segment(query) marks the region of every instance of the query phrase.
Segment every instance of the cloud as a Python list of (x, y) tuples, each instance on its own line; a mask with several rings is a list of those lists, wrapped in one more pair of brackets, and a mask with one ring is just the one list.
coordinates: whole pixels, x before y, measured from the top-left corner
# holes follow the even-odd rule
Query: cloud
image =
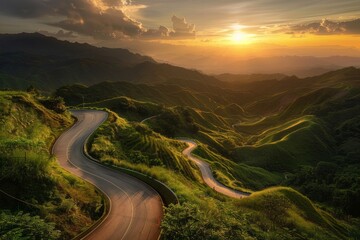
[(349, 21), (337, 22), (324, 19), (323, 21), (306, 24), (291, 26), (288, 32), (290, 34), (309, 34), (324, 35), (347, 34), (360, 34), (360, 19), (351, 20)]
[(71, 31), (67, 31), (69, 32), (66, 31), (60, 30), (58, 32), (54, 33), (44, 30), (40, 30), (42, 31), (38, 31), (39, 33), (47, 36), (54, 37), (60, 39), (69, 39), (78, 37)]
[(174, 31), (170, 33), (170, 36), (178, 38), (182, 38), (195, 37), (196, 32), (195, 31), (195, 26), (194, 24), (190, 24), (186, 22), (185, 18), (180, 18), (174, 15), (171, 19), (171, 20), (173, 24), (173, 29)]
[(194, 38), (196, 34), (195, 28), (195, 24), (190, 24), (186, 22), (185, 18), (180, 18), (174, 15), (171, 19), (171, 20), (173, 24), (173, 28), (172, 30), (166, 27), (162, 26), (161, 26), (157, 29), (149, 29), (145, 31), (141, 34), (141, 37), (146, 38), (150, 38), (155, 39), (159, 38), (164, 39), (170, 39), (179, 38), (183, 39), (190, 38)]
[(167, 27), (161, 26), (157, 29), (149, 29), (142, 33), (141, 37), (146, 38), (156, 39), (161, 38), (168, 38), (171, 31)]
[(131, 18), (125, 14), (123, 8), (131, 4), (131, 1), (121, 0), (79, 0), (75, 1), (71, 0), (21, 0), (0, 0), (0, 12), (13, 16), (24, 18), (42, 18), (50, 16), (60, 20), (53, 22), (47, 22), (48, 25), (56, 26), (68, 31), (72, 31), (99, 39), (112, 39), (139, 36), (144, 30), (141, 23)]
[(333, 21), (325, 19), (319, 21), (301, 24), (282, 24), (270, 25), (251, 27), (246, 27), (240, 30), (247, 33), (259, 35), (274, 34), (289, 34), (296, 38), (303, 37), (307, 34), (320, 35), (343, 35), (347, 34), (349, 35), (360, 34), (360, 18), (346, 21)]
[[(131, 0), (36, 0), (0, 0), (0, 12), (7, 15), (28, 19), (37, 19), (50, 26), (54, 26), (63, 29), (62, 32), (52, 33), (48, 32), (44, 32), (44, 34), (60, 38), (67, 38), (74, 37), (68, 32), (75, 32), (82, 35), (90, 36), (96, 39), (108, 40), (113, 39), (135, 38), (154, 39), (191, 38), (195, 37), (195, 25), (187, 23), (185, 19), (174, 16), (171, 18), (173, 29), (171, 30), (166, 27), (162, 26), (156, 29), (147, 29), (143, 27), (141, 22), (131, 18), (127, 15), (127, 11), (145, 7), (142, 5), (134, 5)], [(49, 22), (50, 17), (57, 20)]]

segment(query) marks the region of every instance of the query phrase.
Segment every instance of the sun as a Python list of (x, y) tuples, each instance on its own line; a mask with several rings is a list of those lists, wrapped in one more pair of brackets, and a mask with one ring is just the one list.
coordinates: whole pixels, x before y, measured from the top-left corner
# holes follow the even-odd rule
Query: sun
[(234, 43), (235, 42), (239, 43), (244, 41), (245, 39), (246, 41), (246, 34), (245, 34), (240, 31), (236, 31), (231, 35), (231, 39)]
[(252, 39), (253, 34), (249, 34), (244, 32), (243, 29), (245, 29), (247, 27), (242, 25), (236, 24), (232, 24), (234, 25), (230, 26), (229, 33), (227, 37), (229, 42), (233, 43), (234, 44), (243, 44), (251, 42), (251, 37)]

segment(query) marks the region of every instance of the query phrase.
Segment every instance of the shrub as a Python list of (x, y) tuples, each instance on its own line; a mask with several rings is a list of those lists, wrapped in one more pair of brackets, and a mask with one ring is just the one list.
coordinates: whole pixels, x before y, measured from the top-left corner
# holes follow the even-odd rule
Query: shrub
[(14, 215), (8, 212), (0, 212), (0, 239), (14, 240), (17, 239), (26, 239), (30, 240), (43, 239), (52, 240), (60, 238), (60, 231), (55, 230), (55, 224), (50, 222), (46, 222), (38, 216), (32, 216), (29, 214), (23, 214), (21, 211)]

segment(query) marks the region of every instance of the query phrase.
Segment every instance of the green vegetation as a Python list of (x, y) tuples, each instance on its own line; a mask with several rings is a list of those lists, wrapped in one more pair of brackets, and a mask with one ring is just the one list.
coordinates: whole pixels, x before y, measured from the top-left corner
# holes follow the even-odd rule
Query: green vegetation
[(266, 188), (266, 187), (276, 185), (282, 178), (281, 174), (270, 172), (262, 168), (252, 166), (240, 163), (240, 164), (234, 162), (222, 156), (215, 152), (210, 150), (208, 146), (200, 143), (193, 153), (204, 160), (209, 162), (213, 170), (213, 174), (218, 181), (234, 189), (250, 192), (254, 190), (258, 190)]
[[(321, 210), (305, 197), (291, 188), (275, 188), (256, 193), (252, 196), (243, 200), (233, 200), (220, 195), (203, 184), (198, 172), (192, 164), (188, 163), (190, 167), (187, 173), (178, 163), (181, 151), (185, 146), (154, 132), (143, 124), (140, 129), (138, 123), (131, 123), (111, 112), (107, 122), (98, 129), (92, 140), (90, 153), (104, 163), (136, 170), (161, 181), (170, 187), (177, 195), (180, 201), (180, 205), (171, 205), (167, 208), (162, 226), (164, 239), (224, 239), (224, 235), (228, 239), (276, 239), (280, 238), (287, 239), (319, 239), (354, 238), (359, 234), (349, 223), (337, 220)], [(229, 181), (228, 185), (241, 189), (252, 184), (252, 189), (261, 188), (265, 186), (274, 184), (281, 179), (279, 176), (262, 169), (241, 164), (236, 168), (237, 164), (213, 152), (205, 145), (201, 145), (197, 153), (204, 156), (215, 166), (221, 164), (218, 168), (220, 173), (227, 172), (223, 177)], [(134, 154), (134, 150), (140, 145), (153, 145), (156, 138), (161, 138), (161, 142), (156, 145), (157, 152), (166, 151), (172, 151), (171, 157), (164, 161), (161, 154), (158, 161), (163, 164), (151, 164), (152, 158), (156, 159), (150, 146)], [(265, 212), (270, 208), (283, 220), (273, 220), (271, 214)], [(283, 212), (281, 207), (285, 202), (284, 209), (293, 209), (288, 212)], [(134, 140), (129, 140), (126, 136), (139, 136)], [(236, 177), (244, 180), (244, 182), (236, 181)], [(269, 197), (269, 202), (260, 208)], [(303, 221), (295, 225), (296, 220)], [(314, 219), (308, 218), (314, 214)], [(316, 218), (321, 218), (324, 222), (320, 221)], [(234, 172), (240, 174), (234, 176)], [(170, 158), (173, 163), (169, 164)]]
[(331, 239), (339, 238), (344, 239), (349, 237), (343, 234), (347, 234), (346, 225), (342, 222), (335, 219), (325, 212), (315, 207), (311, 201), (307, 198), (291, 188), (279, 187), (271, 188), (253, 194), (251, 197), (244, 199), (238, 203), (239, 206), (251, 209), (256, 211), (266, 218), (264, 222), (268, 222), (266, 228), (272, 228), (280, 226), (284, 228), (300, 230), (302, 235), (309, 239), (320, 239), (324, 237)]
[[(304, 95), (296, 100), (277, 115), (271, 116), (252, 124), (239, 124), (236, 128), (240, 131), (244, 131), (249, 134), (248, 141), (249, 146), (238, 147), (234, 153), (233, 158), (240, 162), (264, 168), (273, 171), (280, 171), (285, 173), (287, 177), (283, 184), (293, 186), (313, 200), (323, 203), (330, 210), (341, 216), (349, 214), (358, 217), (360, 212), (358, 205), (360, 188), (358, 179), (359, 159), (359, 110), (360, 94), (357, 81), (349, 81), (346, 77), (343, 81), (339, 81), (336, 88), (322, 88)], [(353, 69), (344, 69), (344, 73), (353, 76), (359, 70)], [(336, 84), (332, 75), (330, 83)], [(340, 72), (334, 72), (337, 76)]]
[[(56, 238), (58, 230), (62, 230), (61, 238), (68, 238), (92, 223), (102, 211), (101, 199), (93, 188), (59, 169), (49, 154), (50, 144), (61, 131), (72, 123), (63, 102), (69, 106), (106, 108), (111, 110), (109, 119), (95, 134), (89, 144), (89, 153), (104, 163), (138, 171), (165, 183), (177, 194), (180, 204), (168, 206), (162, 226), (165, 239), (359, 239), (359, 230), (360, 202), (360, 116), (360, 70), (352, 67), (305, 79), (280, 75), (220, 76), (224, 82), (198, 72), (155, 62), (151, 59), (122, 50), (97, 49), (90, 46), (62, 42), (39, 35), (0, 36), (9, 47), (0, 53), (0, 83), (3, 88), (28, 88), (29, 94), (14, 92), (2, 92), (0, 96), (1, 130), (0, 139), (1, 163), (1, 189), (20, 200), (4, 195), (0, 202), (8, 211), (2, 213), (1, 217), (22, 215), (17, 210), (31, 213), (23, 217), (38, 223), (39, 217), (55, 224), (42, 225), (37, 235), (50, 230)], [(176, 137), (186, 137), (198, 140), (199, 147), (194, 153), (211, 164), (214, 176), (222, 183), (232, 188), (252, 192), (252, 196), (241, 200), (233, 200), (220, 195), (204, 185), (196, 166), (181, 155), (185, 146), (177, 141)], [(29, 84), (49, 91), (61, 86), (51, 98), (40, 97), (37, 90)], [(32, 49), (34, 42), (40, 42), (41, 49)], [(13, 234), (26, 234), (14, 228)], [(103, 80), (132, 82), (98, 82)], [(80, 83), (72, 86), (62, 86), (70, 83)], [(265, 188), (280, 185), (289, 187)], [(130, 59), (125, 65), (123, 59)]]
[(68, 239), (75, 236), (90, 226), (102, 215), (103, 209), (102, 198), (93, 186), (62, 170), (50, 153), (52, 144), (59, 134), (71, 125), (72, 121), (65, 109), (61, 99), (46, 98), (23, 92), (0, 92), (0, 120), (1, 124), (0, 143), (0, 196), (0, 239)]
[(283, 187), (277, 187), (258, 192), (249, 197), (242, 200), (225, 204), (219, 202), (216, 208), (210, 205), (204, 210), (193, 204), (187, 203), (180, 205), (172, 205), (166, 209), (165, 217), (162, 223), (162, 227), (164, 231), (164, 239), (356, 239), (359, 235), (359, 229), (349, 227), (345, 222), (336, 220), (332, 216), (316, 207), (309, 199), (292, 189)]
[(171, 170), (179, 172), (190, 178), (195, 179), (194, 169), (186, 158), (184, 158), (179, 150), (184, 145), (154, 132), (144, 124), (132, 123), (127, 122), (125, 119), (118, 117), (115, 113), (110, 113), (109, 120), (102, 126), (98, 129), (97, 134), (94, 138), (90, 151), (93, 156), (103, 161), (113, 163), (119, 163), (119, 159), (125, 159), (134, 164), (140, 164), (146, 167), (164, 166)]
[[(215, 199), (217, 207), (226, 202), (226, 209), (232, 209), (227, 200), (193, 182), (202, 182), (196, 168), (190, 163), (182, 164), (180, 152), (185, 147), (166, 137), (189, 137), (199, 140), (199, 146), (194, 153), (210, 163), (216, 178), (222, 183), (235, 189), (253, 192), (267, 187), (281, 184), (295, 187), (299, 191), (320, 204), (321, 208), (346, 221), (336, 220), (327, 213), (317, 207), (305, 197), (291, 189), (272, 189), (261, 193), (266, 197), (249, 197), (256, 202), (261, 202), (269, 197), (269, 204), (274, 206), (274, 211), (270, 215), (286, 210), (275, 207), (282, 204), (289, 210), (278, 223), (276, 219), (257, 220), (256, 226), (270, 233), (265, 238), (311, 238), (315, 239), (330, 238), (355, 238), (358, 234), (352, 226), (358, 225), (346, 215), (358, 216), (359, 187), (358, 180), (358, 151), (359, 147), (358, 134), (359, 91), (355, 80), (346, 80), (350, 76), (357, 75), (358, 69), (345, 69), (343, 74), (337, 72), (313, 79), (304, 79), (302, 83), (296, 79), (286, 79), (278, 81), (268, 81), (242, 84), (243, 89), (255, 92), (246, 102), (240, 98), (235, 101), (231, 94), (221, 100), (207, 88), (208, 92), (195, 92), (181, 86), (183, 100), (169, 95), (177, 88), (173, 85), (143, 86), (121, 83), (106, 83), (91, 87), (81, 87), (82, 94), (99, 101), (84, 104), (88, 106), (107, 107), (129, 120), (139, 122), (143, 119), (153, 116), (143, 124), (130, 123), (119, 117), (122, 127), (116, 126), (110, 121), (94, 138), (92, 154), (105, 161), (142, 172), (164, 182), (177, 193), (182, 204), (187, 202), (198, 207), (200, 212), (215, 214), (217, 210), (203, 204), (197, 194), (189, 194), (189, 188), (207, 192), (206, 199)], [(246, 221), (250, 224), (267, 211), (259, 208), (257, 204), (243, 205), (235, 205), (251, 215)], [(66, 101), (72, 101), (76, 87), (66, 87), (57, 92), (60, 96), (64, 96)], [(204, 234), (210, 239), (218, 234), (215, 230), (208, 236), (207, 228), (215, 228), (216, 222), (205, 222), (206, 227), (200, 224), (203, 219), (197, 221)], [(150, 149), (160, 149), (165, 152), (170, 151), (169, 158), (154, 154), (155, 150)], [(307, 202), (314, 207), (313, 213), (308, 213), (301, 207)], [(318, 213), (326, 223), (309, 218), (309, 214)], [(212, 96), (205, 102), (203, 97), (197, 97), (197, 101), (190, 101), (189, 94), (201, 96)], [(226, 224), (232, 221), (225, 216), (221, 228), (227, 229)], [(101, 93), (104, 86), (107, 94), (115, 98), (109, 99)], [(174, 215), (186, 214), (180, 209), (175, 209)], [(200, 239), (205, 237), (192, 232), (187, 234), (196, 236)], [(169, 222), (167, 231), (174, 235)], [(334, 80), (340, 74), (345, 80)], [(219, 89), (223, 94), (230, 93), (225, 89)], [(191, 210), (187, 209), (195, 206), (184, 206), (186, 212)], [(283, 232), (279, 228), (292, 229)], [(294, 195), (303, 200), (294, 200)], [(183, 234), (187, 231), (176, 229)], [(275, 87), (269, 90), (269, 84)], [(107, 148), (109, 153), (102, 153)]]
[(47, 223), (42, 219), (38, 216), (32, 216), (29, 214), (23, 214), (23, 212), (19, 212), (15, 215), (5, 212), (0, 212), (0, 239), (14, 240), (17, 239), (47, 239), (52, 240), (60, 238), (60, 231), (55, 230), (55, 223)]
[(260, 134), (249, 139), (252, 144), (236, 148), (233, 154), (233, 158), (240, 162), (264, 168), (271, 171), (284, 172), (291, 172), (299, 166), (304, 165), (314, 164), (318, 161), (323, 161), (331, 157), (333, 153), (333, 139), (329, 136), (321, 123), (314, 116), (305, 116), (268, 129)]

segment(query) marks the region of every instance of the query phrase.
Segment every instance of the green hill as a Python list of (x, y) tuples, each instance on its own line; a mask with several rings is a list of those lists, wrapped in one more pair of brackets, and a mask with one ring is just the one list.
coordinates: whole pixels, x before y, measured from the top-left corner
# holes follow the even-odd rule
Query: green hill
[[(356, 239), (359, 235), (356, 223), (351, 223), (339, 220), (317, 207), (307, 198), (293, 189), (287, 188), (272, 188), (253, 193), (250, 197), (239, 200), (234, 200), (221, 196), (212, 190), (203, 185), (197, 169), (190, 164), (190, 172), (186, 172), (183, 164), (176, 159), (185, 146), (155, 133), (144, 125), (136, 123), (131, 123), (111, 112), (110, 118), (96, 133), (91, 143), (91, 154), (105, 163), (130, 168), (144, 173), (162, 181), (175, 191), (180, 200), (180, 205), (170, 205), (167, 209), (162, 225), (163, 233), (166, 240), (173, 237), (186, 238), (190, 234), (193, 238), (216, 239), (252, 239), (274, 239), (278, 238), (289, 239)], [(201, 144), (196, 153), (207, 159), (213, 168), (215, 174), (221, 181), (234, 188), (243, 190), (248, 186), (255, 188), (262, 188), (280, 181), (281, 177), (263, 169), (235, 163), (210, 150), (206, 145)], [(161, 152), (172, 152), (171, 163), (166, 161)], [(160, 154), (155, 157), (154, 152)], [(178, 224), (179, 220), (183, 224)]]
[(183, 145), (175, 141), (162, 136), (154, 132), (145, 125), (136, 123), (130, 123), (123, 119), (112, 113), (110, 119), (102, 128), (98, 130), (93, 140), (90, 152), (92, 154), (101, 160), (113, 163), (117, 163), (119, 159), (126, 159), (135, 164), (143, 164), (149, 167), (154, 166), (164, 166), (175, 171), (178, 171), (191, 179), (195, 179), (194, 169), (186, 158), (183, 157), (180, 150)]
[(274, 226), (285, 228), (294, 228), (303, 233), (300, 234), (308, 239), (320, 239), (324, 238), (333, 239), (344, 239), (348, 238), (348, 231), (345, 223), (337, 220), (325, 212), (315, 206), (308, 198), (296, 191), (290, 188), (280, 187), (274, 187), (253, 194), (249, 197), (238, 203), (239, 206), (251, 209), (257, 211), (262, 216), (266, 216), (264, 222), (268, 223), (270, 228)]
[[(127, 119), (139, 122), (148, 117), (157, 116), (145, 122), (152, 130), (168, 137), (188, 137), (196, 139), (208, 146), (209, 154), (202, 153), (207, 157), (212, 154), (222, 157), (214, 157), (213, 167), (218, 179), (229, 186), (255, 190), (265, 186), (285, 183), (295, 187), (315, 200), (324, 202), (325, 196), (335, 197), (335, 192), (340, 199), (328, 201), (326, 205), (330, 207), (342, 205), (341, 211), (358, 215), (356, 208), (351, 211), (344, 206), (354, 206), (345, 199), (356, 200), (358, 196), (357, 185), (352, 183), (350, 188), (345, 187), (340, 191), (334, 191), (347, 171), (348, 165), (357, 168), (358, 126), (356, 122), (359, 118), (359, 93), (357, 77), (360, 70), (355, 68), (347, 68), (315, 77), (300, 79), (293, 77), (285, 77), (284, 79), (230, 84), (215, 88), (216, 82), (206, 87), (200, 82), (187, 81), (177, 83), (170, 81), (163, 84), (147, 85), (122, 82), (114, 83), (107, 82), (88, 87), (76, 85), (61, 88), (56, 92), (69, 104), (81, 106), (84, 98), (85, 106), (105, 107), (111, 109)], [(336, 179), (330, 183), (317, 182), (304, 180), (304, 169), (310, 169), (311, 174), (322, 162), (334, 164), (338, 167)], [(329, 194), (319, 197), (313, 194), (314, 189), (320, 188), (324, 183)], [(253, 173), (264, 182), (248, 180), (246, 174), (241, 176), (240, 171)], [(259, 168), (266, 172), (258, 172)]]
[(253, 145), (238, 147), (234, 152), (233, 157), (240, 162), (264, 168), (272, 171), (289, 172), (296, 171), (297, 167), (304, 165), (313, 165), (320, 161), (328, 160), (335, 152), (333, 148), (334, 141), (324, 128), (321, 122), (313, 116), (305, 116), (300, 118), (292, 120), (276, 127), (270, 128), (251, 139)]
[(141, 101), (151, 102), (168, 106), (189, 106), (201, 109), (211, 109), (218, 106), (216, 102), (217, 99), (211, 99), (205, 94), (189, 90), (177, 85), (171, 85), (163, 84), (157, 85), (135, 84), (127, 82), (104, 82), (99, 84), (88, 87), (81, 85), (66, 86), (58, 89), (55, 94), (64, 98), (65, 102), (69, 105), (77, 105), (81, 104), (84, 98), (85, 103), (89, 103), (102, 101), (113, 98), (124, 96)]

